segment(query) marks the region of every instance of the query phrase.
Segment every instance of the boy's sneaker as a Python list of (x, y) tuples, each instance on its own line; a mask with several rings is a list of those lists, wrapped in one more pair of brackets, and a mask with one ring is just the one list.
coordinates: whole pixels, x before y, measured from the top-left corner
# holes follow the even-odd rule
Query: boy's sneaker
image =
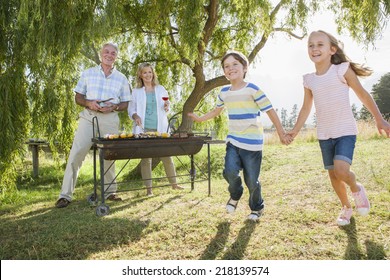
[(226, 211), (230, 214), (235, 212), (238, 202), (238, 200), (234, 200), (231, 198), (230, 198), (226, 205)]
[(338, 218), (337, 219), (337, 223), (339, 226), (343, 226), (351, 224), (350, 223), (350, 219), (352, 215), (353, 210), (351, 209), (353, 208), (348, 208), (345, 206), (344, 206), (341, 211)]
[(259, 219), (262, 215), (264, 211), (264, 207), (263, 209), (256, 211), (252, 211), (248, 217), (248, 220), (254, 221), (258, 221)]
[(357, 185), (360, 187), (360, 191), (354, 193), (353, 191), (352, 195), (353, 197), (356, 205), (357, 211), (360, 215), (364, 216), (368, 214), (370, 210), (370, 204), (368, 199), (366, 193), (364, 186), (360, 184)]

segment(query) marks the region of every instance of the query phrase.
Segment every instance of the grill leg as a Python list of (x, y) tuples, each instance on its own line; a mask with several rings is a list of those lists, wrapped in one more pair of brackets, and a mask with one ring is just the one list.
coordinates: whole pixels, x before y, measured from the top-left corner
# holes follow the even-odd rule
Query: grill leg
[(100, 167), (100, 175), (101, 193), (101, 197), (102, 205), (105, 201), (105, 189), (104, 174), (105, 170), (104, 169), (104, 162), (103, 153), (103, 149), (100, 149), (99, 153)]
[(94, 176), (94, 196), (96, 201), (97, 199), (97, 184), (98, 186), (97, 178), (97, 174), (96, 170), (97, 166), (96, 162), (97, 150), (96, 146), (94, 144), (93, 149), (93, 160)]
[(208, 175), (207, 173), (208, 181), (208, 194), (210, 197), (211, 193), (211, 170), (210, 153), (210, 143), (207, 143), (207, 150), (208, 158), (207, 163)]
[(190, 156), (191, 160), (191, 167), (190, 171), (191, 181), (191, 189), (193, 192), (194, 188), (194, 182), (196, 174), (196, 172), (194, 162), (194, 156), (192, 155)]

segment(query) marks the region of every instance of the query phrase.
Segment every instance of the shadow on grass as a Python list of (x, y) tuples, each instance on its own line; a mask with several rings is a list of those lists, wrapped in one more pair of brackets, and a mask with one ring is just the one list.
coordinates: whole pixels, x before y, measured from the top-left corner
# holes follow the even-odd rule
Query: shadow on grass
[[(56, 185), (61, 185), (63, 177), (63, 171), (57, 167), (48, 167), (44, 166), (40, 168), (39, 176), (34, 178), (31, 174), (18, 177), (17, 181), (17, 185), (19, 190), (32, 190), (30, 189), (39, 190), (45, 190), (52, 187)], [(91, 179), (89, 183), (93, 182)], [(81, 181), (83, 180), (78, 180)]]
[(358, 242), (356, 226), (356, 222), (354, 217), (352, 217), (350, 221), (350, 225), (341, 227), (340, 228), (345, 231), (347, 235), (348, 241), (347, 247), (344, 255), (344, 259), (349, 260), (359, 260), (363, 259), (363, 254), (359, 246)]
[(228, 222), (223, 222), (218, 225), (218, 230), (214, 239), (212, 240), (203, 253), (200, 258), (200, 260), (211, 260), (216, 259), (217, 255), (223, 250), (228, 239), (229, 232), (230, 228), (230, 223)]
[(242, 260), (247, 246), (249, 242), (251, 236), (256, 226), (256, 223), (248, 220), (245, 223), (245, 225), (240, 231), (235, 242), (234, 242), (230, 248), (224, 255), (221, 260)]
[[(342, 227), (340, 228), (346, 232), (348, 239), (348, 244), (344, 255), (344, 259), (349, 260), (360, 260), (365, 259), (364, 254), (363, 254), (358, 242), (358, 237), (356, 227), (356, 220), (352, 216), (350, 225)], [(386, 259), (386, 254), (383, 245), (375, 244), (377, 243), (367, 240), (365, 242), (367, 254), (367, 260), (382, 260)]]
[[(80, 260), (93, 258), (93, 255), (112, 250), (123, 245), (139, 241), (146, 233), (144, 231), (149, 225), (150, 221), (137, 219), (100, 218), (88, 207), (79, 203), (72, 203), (73, 205), (63, 209), (58, 209), (49, 207), (32, 211), (17, 217), (8, 218), (0, 217), (2, 226), (0, 232), (2, 237), (0, 241), (0, 255), (1, 259), (44, 260)], [(115, 260), (115, 255), (109, 258)]]
[(367, 252), (367, 259), (372, 260), (386, 260), (387, 258), (383, 245), (380, 245), (370, 240), (366, 240), (365, 243), (366, 248)]
[(173, 201), (178, 199), (182, 197), (182, 195), (177, 195), (173, 197), (168, 199), (155, 209), (150, 211), (144, 215), (142, 216), (144, 217), (148, 216), (160, 210), (164, 207), (164, 205), (171, 203)]

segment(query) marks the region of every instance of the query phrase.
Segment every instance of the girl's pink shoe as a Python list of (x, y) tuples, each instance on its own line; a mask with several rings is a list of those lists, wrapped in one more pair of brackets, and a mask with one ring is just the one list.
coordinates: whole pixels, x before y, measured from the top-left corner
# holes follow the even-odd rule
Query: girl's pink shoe
[(343, 226), (351, 224), (350, 223), (350, 219), (352, 215), (352, 208), (348, 208), (345, 206), (344, 206), (341, 211), (338, 218), (337, 219), (337, 223), (339, 226)]
[(364, 216), (368, 214), (370, 210), (370, 204), (368, 199), (366, 193), (364, 186), (360, 184), (357, 185), (360, 187), (360, 191), (353, 193), (352, 194), (352, 198), (353, 196), (355, 202), (358, 214)]

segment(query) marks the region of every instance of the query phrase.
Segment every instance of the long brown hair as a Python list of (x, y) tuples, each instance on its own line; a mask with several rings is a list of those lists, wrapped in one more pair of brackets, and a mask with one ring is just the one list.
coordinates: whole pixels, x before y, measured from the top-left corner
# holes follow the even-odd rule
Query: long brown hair
[(159, 85), (158, 78), (153, 67), (150, 63), (141, 63), (138, 67), (137, 73), (136, 84), (136, 88), (140, 88), (144, 87), (144, 83), (141, 77), (142, 75), (142, 70), (147, 67), (150, 67), (152, 71), (153, 75), (152, 84), (154, 86)]
[(337, 65), (342, 63), (343, 62), (349, 62), (352, 69), (354, 71), (357, 76), (369, 76), (373, 73), (372, 69), (361, 64), (356, 63), (351, 61), (351, 60), (345, 53), (343, 49), (343, 44), (332, 35), (322, 30), (319, 30), (314, 32), (319, 32), (324, 34), (329, 38), (331, 46), (335, 48), (336, 49), (336, 53), (331, 56), (331, 63)]

